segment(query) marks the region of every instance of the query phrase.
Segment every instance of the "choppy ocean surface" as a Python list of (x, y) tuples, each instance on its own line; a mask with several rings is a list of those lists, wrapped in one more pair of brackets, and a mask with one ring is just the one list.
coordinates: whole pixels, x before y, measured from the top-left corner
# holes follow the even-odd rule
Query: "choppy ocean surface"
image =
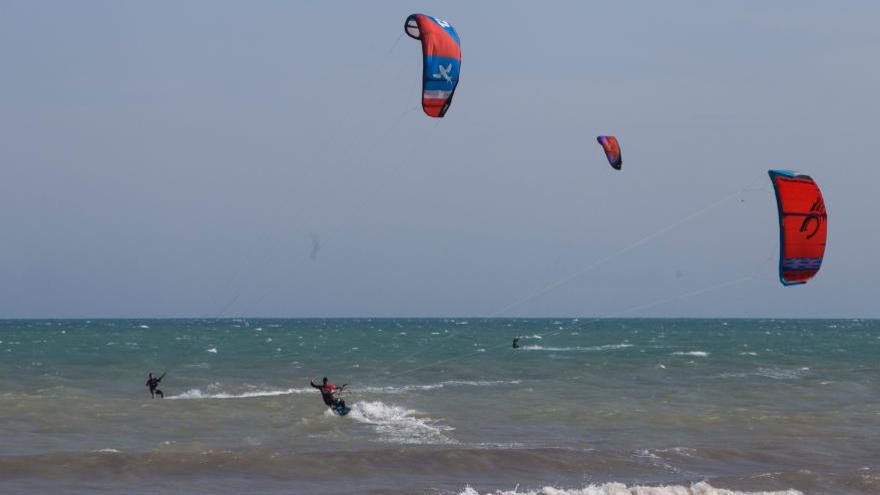
[[(162, 493), (591, 494), (880, 494), (880, 321), (862, 320), (438, 319), (221, 320), (0, 320), (0, 493)], [(338, 385), (348, 382), (351, 414), (342, 418), (329, 413), (307, 380), (326, 376)], [(151, 400), (144, 384), (147, 372), (164, 372), (165, 400)], [(520, 349), (510, 347), (515, 336), (521, 336)]]

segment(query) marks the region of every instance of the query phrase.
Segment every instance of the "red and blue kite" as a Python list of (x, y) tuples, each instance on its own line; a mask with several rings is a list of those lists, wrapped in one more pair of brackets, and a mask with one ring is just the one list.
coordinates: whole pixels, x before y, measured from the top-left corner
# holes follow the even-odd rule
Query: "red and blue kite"
[(610, 165), (616, 170), (620, 170), (622, 166), (622, 157), (620, 147), (616, 137), (612, 136), (598, 136), (597, 140), (604, 150)]
[(405, 21), (405, 31), (410, 37), (421, 41), (423, 56), (423, 87), (422, 106), (425, 113), (430, 116), (439, 118), (445, 115), (451, 103), (459, 78), (461, 59), (460, 40), (455, 30), (447, 21), (423, 14), (412, 14)]
[(828, 218), (822, 194), (818, 186), (810, 176), (784, 170), (769, 170), (769, 175), (775, 190), (779, 214), (780, 236), (780, 252), (779, 275), (781, 283), (786, 286), (790, 285), (803, 284), (816, 275), (821, 266), (826, 248), (827, 228)]

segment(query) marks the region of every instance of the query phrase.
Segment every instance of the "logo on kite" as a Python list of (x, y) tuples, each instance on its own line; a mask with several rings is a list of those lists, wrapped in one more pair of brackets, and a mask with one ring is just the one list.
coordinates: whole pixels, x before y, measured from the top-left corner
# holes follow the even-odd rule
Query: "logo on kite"
[(805, 236), (808, 240), (815, 236), (818, 232), (823, 220), (827, 220), (827, 216), (823, 200), (820, 194), (816, 199), (811, 207), (808, 215), (804, 219), (800, 228), (800, 232), (805, 233), (808, 231), (810, 225), (813, 225), (813, 229)]
[(597, 140), (604, 150), (609, 163), (614, 169), (619, 170), (622, 168), (622, 157), (620, 147), (616, 137), (612, 136), (598, 136)]
[(422, 42), (423, 70), (422, 106), (425, 113), (430, 116), (439, 118), (444, 116), (448, 110), (458, 83), (461, 63), (460, 41), (456, 31), (449, 23), (443, 20), (422, 14), (412, 14), (405, 20), (405, 32), (409, 36)]
[(779, 215), (780, 245), (779, 277), (782, 284), (787, 286), (805, 283), (816, 275), (822, 263), (826, 246), (828, 217), (821, 192), (818, 186), (810, 176), (784, 170), (769, 170), (769, 174), (775, 190)]
[(443, 64), (438, 66), (439, 73), (433, 74), (433, 77), (438, 79), (442, 78), (451, 83), (452, 81), (450, 74), (452, 70), (452, 65), (450, 64), (444, 68)]

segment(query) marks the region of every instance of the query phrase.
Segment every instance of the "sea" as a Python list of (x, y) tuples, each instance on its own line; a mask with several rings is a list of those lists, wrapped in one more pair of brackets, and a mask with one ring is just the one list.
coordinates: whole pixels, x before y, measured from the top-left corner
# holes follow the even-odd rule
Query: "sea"
[[(689, 319), (236, 319), (52, 320), (0, 320), (0, 494), (89, 493), (264, 494), (504, 494), (587, 495), (880, 494), (880, 320)], [(347, 384), (344, 397), (352, 411), (343, 418), (330, 412), (308, 380), (326, 377), (337, 385)], [(165, 375), (160, 385), (166, 399), (152, 399), (145, 384), (148, 372)]]

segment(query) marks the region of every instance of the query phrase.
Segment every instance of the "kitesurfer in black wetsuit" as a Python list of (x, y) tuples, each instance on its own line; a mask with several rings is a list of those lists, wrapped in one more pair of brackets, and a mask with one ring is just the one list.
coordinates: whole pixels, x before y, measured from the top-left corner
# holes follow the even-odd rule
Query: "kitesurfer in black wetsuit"
[(165, 372), (157, 378), (153, 377), (153, 373), (149, 373), (148, 379), (146, 385), (149, 389), (151, 394), (151, 398), (155, 398), (157, 396), (160, 398), (164, 398), (164, 394), (161, 390), (157, 388), (162, 379), (165, 375)]
[(515, 339), (514, 337), (512, 344), (512, 348), (516, 349), (520, 347), (519, 344), (520, 337), (516, 337)]
[(333, 384), (328, 381), (327, 377), (323, 377), (322, 384), (317, 386), (310, 378), (310, 384), (311, 386), (320, 390), (324, 403), (329, 407), (339, 407), (344, 408), (345, 404), (344, 400), (334, 395), (343, 390), (347, 384), (345, 384), (341, 387), (338, 388)]

